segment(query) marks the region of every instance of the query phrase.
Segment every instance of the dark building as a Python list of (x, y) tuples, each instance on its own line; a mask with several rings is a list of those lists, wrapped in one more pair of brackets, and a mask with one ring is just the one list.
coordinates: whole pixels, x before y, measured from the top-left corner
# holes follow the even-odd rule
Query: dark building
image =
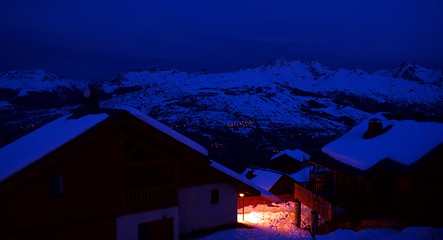
[(306, 166), (306, 162), (310, 159), (310, 156), (304, 152), (298, 149), (293, 150), (287, 149), (284, 150), (272, 156), (271, 160), (271, 164), (270, 164), (273, 169), (283, 172), (291, 174), (296, 172), (300, 170), (304, 167)]
[(419, 121), (393, 118), (388, 115), (377, 114), (377, 120), (372, 119), (357, 126), (341, 137), (323, 147), (321, 154), (312, 157), (311, 162), (316, 165), (330, 169), (330, 174), (324, 178), (329, 180), (328, 187), (322, 189), (308, 188), (295, 184), (295, 196), (307, 205), (316, 208), (321, 215), (323, 214), (328, 221), (334, 222), (354, 222), (355, 227), (398, 226), (419, 225), (442, 226), (443, 203), (443, 123)]
[(239, 191), (246, 194), (259, 194), (257, 190), (216, 168), (208, 158), (206, 149), (191, 140), (156, 121), (133, 109), (124, 110), (88, 108), (79, 109), (68, 115), (55, 120), (18, 140), (0, 149), (0, 239), (178, 239), (179, 235), (235, 223), (237, 219), (237, 199)]

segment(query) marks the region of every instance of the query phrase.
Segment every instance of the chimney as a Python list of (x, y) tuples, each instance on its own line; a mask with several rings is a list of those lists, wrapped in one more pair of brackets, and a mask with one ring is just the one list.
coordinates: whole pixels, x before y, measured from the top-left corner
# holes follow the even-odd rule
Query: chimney
[(254, 178), (256, 175), (254, 172), (254, 170), (251, 170), (247, 172), (246, 175), (247, 178), (250, 179)]
[(363, 138), (366, 139), (372, 138), (377, 136), (383, 133), (383, 125), (381, 120), (376, 118), (373, 118), (369, 120), (368, 124), (368, 128), (366, 132), (364, 133)]

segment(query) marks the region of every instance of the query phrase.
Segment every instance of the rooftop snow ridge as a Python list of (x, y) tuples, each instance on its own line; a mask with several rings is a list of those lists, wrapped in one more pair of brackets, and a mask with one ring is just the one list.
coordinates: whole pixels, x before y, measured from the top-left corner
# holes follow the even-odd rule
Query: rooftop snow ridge
[(210, 161), (210, 166), (242, 182), (246, 184), (259, 191), (263, 190), (256, 184), (252, 181), (246, 177), (232, 170), (213, 160)]
[(30, 133), (0, 149), (0, 177), (0, 181), (2, 181), (29, 165), (40, 159), (85, 132), (89, 129), (108, 118), (109, 114), (101, 113), (99, 114), (91, 114), (75, 118), (72, 118), (72, 114), (66, 115), (59, 118)]
[(300, 161), (310, 160), (310, 156), (306, 153), (301, 150), (297, 149), (292, 150), (290, 149), (286, 149), (278, 153), (271, 157), (271, 160), (273, 160), (281, 156), (286, 155), (290, 156), (291, 157)]
[(361, 138), (368, 128), (369, 120), (364, 121), (353, 128), (347, 133), (323, 147), (321, 152), (323, 152), (336, 160), (361, 170), (367, 170), (382, 160), (389, 159), (407, 166), (419, 160), (428, 153), (443, 143), (443, 123), (433, 122), (419, 122), (412, 120), (388, 120), (381, 114), (377, 114), (369, 119), (376, 118), (381, 120), (384, 126), (392, 125), (392, 127), (385, 132), (372, 138), (367, 139)]
[[(269, 191), (278, 180), (280, 179), (283, 174), (277, 171), (271, 170), (270, 169), (254, 168), (250, 167), (252, 168), (249, 168), (245, 169), (241, 175), (244, 176), (249, 179), (260, 187), (267, 191)], [(251, 179), (250, 177), (248, 173), (251, 172), (252, 170), (254, 174)]]
[[(92, 110), (78, 109), (70, 114), (61, 117), (45, 125), (0, 149), (0, 177), (0, 182), (22, 169), (57, 149), (98, 124), (108, 118), (111, 112), (106, 113), (103, 109)], [(149, 125), (164, 133), (182, 143), (208, 157), (208, 152), (205, 148), (163, 124), (133, 108), (124, 106), (120, 108)], [(119, 111), (121, 109), (112, 109)]]

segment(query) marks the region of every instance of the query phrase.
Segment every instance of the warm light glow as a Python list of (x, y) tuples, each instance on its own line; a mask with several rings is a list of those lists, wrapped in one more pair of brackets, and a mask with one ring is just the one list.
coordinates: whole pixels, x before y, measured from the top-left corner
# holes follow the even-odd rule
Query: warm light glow
[(240, 193), (239, 195), (240, 197), (244, 197), (244, 193)]
[[(246, 206), (242, 207), (237, 210), (237, 221), (253, 227), (268, 229), (272, 229), (278, 231), (282, 233), (292, 232), (299, 228), (294, 225), (295, 215), (294, 209), (295, 205), (294, 202), (287, 202), (285, 203), (274, 203), (270, 206), (267, 204), (259, 204), (255, 206), (251, 205)], [(301, 209), (301, 229), (310, 228), (311, 220), (311, 209), (306, 206), (307, 205), (302, 204)], [(323, 223), (325, 221), (320, 217), (319, 221)]]
[(262, 225), (265, 221), (260, 214), (252, 213), (248, 213), (246, 214), (237, 214), (237, 221), (239, 222), (246, 223), (257, 224), (262, 223)]

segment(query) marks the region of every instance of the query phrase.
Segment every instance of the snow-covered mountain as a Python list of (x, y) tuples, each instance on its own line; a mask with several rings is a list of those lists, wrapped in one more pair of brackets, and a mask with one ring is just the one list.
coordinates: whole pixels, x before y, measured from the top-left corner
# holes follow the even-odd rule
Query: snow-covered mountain
[[(280, 60), (271, 65), (231, 73), (209, 74), (190, 73), (174, 70), (134, 71), (123, 73), (113, 80), (102, 85), (105, 91), (114, 96), (104, 104), (111, 107), (122, 104), (134, 106), (170, 124), (185, 123), (188, 127), (199, 126), (226, 126), (248, 121), (257, 122), (267, 122), (281, 125), (325, 130), (324, 134), (329, 134), (333, 131), (340, 130), (367, 117), (369, 112), (398, 109), (407, 111), (435, 113), (443, 100), (442, 72), (437, 70), (425, 70), (425, 68), (410, 64), (397, 66), (392, 69), (373, 73), (368, 73), (361, 70), (348, 71), (344, 69), (332, 70), (316, 62), (289, 62)], [(408, 72), (410, 79), (400, 79), (398, 75), (404, 76)]]
[(86, 81), (78, 80), (63, 79), (54, 74), (48, 73), (42, 70), (27, 70), (23, 71), (11, 71), (0, 73), (0, 147), (49, 121), (69, 111), (73, 104), (77, 104), (81, 103), (83, 90), (89, 85)]
[(57, 106), (62, 106), (68, 104), (72, 104), (79, 100), (79, 92), (81, 92), (87, 87), (87, 82), (80, 80), (62, 79), (56, 75), (40, 70), (26, 70), (24, 71), (11, 71), (0, 73), (0, 107), (10, 105), (21, 106), (26, 107), (45, 108)]
[[(272, 63), (261, 67), (245, 69), (234, 72), (213, 74), (203, 73), (189, 73), (184, 71), (167, 69), (158, 69), (123, 72), (112, 80), (103, 84), (104, 97), (101, 102), (101, 107), (118, 107), (118, 105), (129, 105), (139, 109), (200, 143), (208, 148), (213, 158), (234, 169), (239, 169), (245, 165), (263, 165), (275, 151), (291, 148), (300, 148), (308, 152), (318, 149), (332, 139), (347, 131), (352, 127), (376, 112), (385, 111), (428, 116), (443, 116), (443, 75), (441, 70), (434, 70), (407, 63), (400, 64), (391, 69), (370, 73), (362, 70), (330, 69), (317, 62), (289, 61), (279, 59)], [(59, 81), (54, 75), (39, 71), (33, 73), (11, 72), (0, 75), (0, 91), (14, 90), (15, 96), (7, 98), (2, 96), (0, 109), (15, 109), (14, 98), (27, 95), (31, 92), (56, 92), (60, 89), (71, 89), (76, 92), (85, 87), (87, 83), (68, 80)], [(68, 110), (52, 107), (53, 116)], [(3, 125), (7, 126), (12, 122), (17, 123), (21, 121), (8, 119)], [(22, 83), (21, 87), (10, 88), (5, 82), (12, 86)], [(34, 116), (45, 116), (40, 113), (28, 118), (31, 123)]]
[(441, 86), (443, 81), (442, 71), (435, 69), (429, 69), (410, 63), (404, 62), (388, 70), (379, 71), (377, 74), (387, 77), (402, 79), (416, 81), (420, 83), (426, 83)]
[(269, 65), (227, 73), (210, 74), (204, 73), (190, 73), (178, 70), (160, 69), (124, 72), (114, 79), (104, 84), (102, 89), (113, 96), (101, 104), (107, 107), (114, 107), (121, 104), (134, 106), (174, 128), (196, 138), (213, 152), (223, 152), (224, 156), (232, 157), (231, 153), (242, 154), (243, 159), (257, 158), (250, 149), (260, 149), (269, 154), (287, 148), (314, 149), (345, 132), (357, 123), (367, 118), (373, 113), (381, 111), (397, 112), (430, 116), (443, 116), (442, 102), (443, 101), (442, 70), (432, 70), (412, 64), (401, 64), (391, 69), (370, 73), (360, 70), (330, 69), (317, 62), (288, 61), (279, 59)]
[[(151, 105), (165, 98), (169, 99), (187, 95), (196, 97), (200, 100), (229, 99), (235, 99), (234, 103), (229, 101), (231, 107), (241, 108), (242, 111), (247, 111), (249, 107), (239, 107), (246, 101), (250, 107), (259, 106), (267, 106), (265, 99), (271, 99), (276, 100), (274, 105), (280, 106), (295, 100), (303, 101), (302, 96), (310, 100), (314, 99), (330, 98), (343, 93), (350, 96), (367, 98), (379, 103), (389, 103), (406, 105), (415, 104), (422, 104), (426, 105), (441, 101), (443, 95), (442, 91), (443, 75), (441, 70), (432, 70), (406, 63), (398, 65), (391, 69), (370, 73), (360, 70), (348, 70), (344, 69), (332, 70), (316, 62), (289, 62), (282, 60), (278, 60), (274, 64), (252, 69), (247, 69), (231, 73), (209, 74), (190, 73), (174, 70), (134, 71), (123, 73), (113, 80), (104, 84), (104, 91), (116, 94), (132, 92), (142, 92), (149, 97), (160, 96), (160, 99), (152, 99)], [(257, 115), (255, 109), (252, 114)], [(280, 94), (289, 91), (289, 94)], [(275, 95), (266, 97), (266, 94)]]

